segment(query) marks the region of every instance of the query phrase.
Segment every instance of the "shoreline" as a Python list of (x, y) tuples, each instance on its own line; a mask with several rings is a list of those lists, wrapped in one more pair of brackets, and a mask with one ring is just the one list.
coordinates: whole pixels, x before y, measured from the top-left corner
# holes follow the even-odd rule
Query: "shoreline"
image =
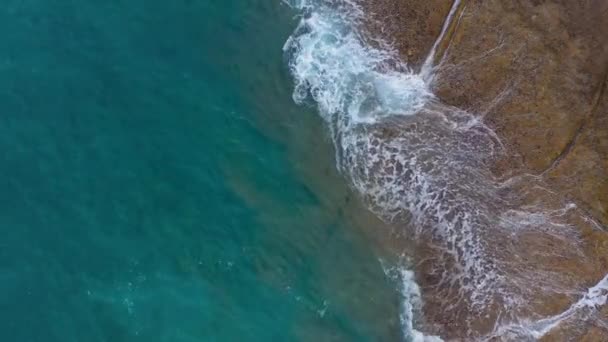
[[(569, 339), (603, 327), (586, 318), (606, 296), (602, 281), (608, 270), (608, 237), (605, 228), (604, 194), (608, 194), (608, 167), (602, 168), (602, 156), (608, 156), (608, 99), (603, 92), (608, 70), (592, 68), (608, 64), (608, 51), (596, 51), (604, 37), (585, 25), (593, 18), (608, 29), (608, 21), (594, 14), (574, 22), (568, 4), (526, 4), (521, 8), (497, 3), (413, 1), (399, 5), (391, 0), (373, 0), (360, 6), (348, 1), (334, 8), (322, 2), (306, 5), (307, 14), (283, 49), (291, 56), (289, 65), (296, 82), (293, 98), (299, 104), (312, 98), (329, 127), (339, 168), (371, 210), (413, 242), (414, 268), (424, 304), (420, 330), (444, 338), (478, 340)], [(584, 194), (568, 190), (572, 171), (586, 185)], [(585, 293), (594, 298), (592, 305), (580, 304)], [(590, 112), (586, 118), (577, 117), (577, 112)], [(582, 322), (586, 329), (571, 329)], [(406, 25), (425, 21), (423, 26)]]

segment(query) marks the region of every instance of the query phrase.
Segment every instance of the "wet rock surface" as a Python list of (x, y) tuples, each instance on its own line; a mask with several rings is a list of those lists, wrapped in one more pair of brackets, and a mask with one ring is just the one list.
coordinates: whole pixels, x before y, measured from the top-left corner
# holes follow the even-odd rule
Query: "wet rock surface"
[(547, 169), (575, 137), (579, 128), (591, 116), (606, 73), (608, 62), (604, 41), (603, 19), (591, 5), (583, 6), (580, 2), (566, 1), (562, 3), (523, 1), (517, 4), (503, 1), (467, 1), (463, 16), (453, 36), (452, 48), (448, 51), (444, 64), (440, 66), (440, 75), (436, 91), (444, 102), (486, 114), (486, 119), (521, 158), (525, 167), (532, 171), (541, 172)]
[[(478, 118), (495, 132), (505, 150), (499, 155), (495, 155), (488, 167), (496, 184), (489, 201), (495, 198), (505, 206), (489, 215), (496, 223), (489, 234), (478, 231), (476, 237), (484, 241), (501, 274), (514, 279), (507, 289), (527, 300), (525, 305), (514, 305), (516, 315), (533, 320), (558, 315), (566, 310), (608, 273), (608, 72), (608, 2), (597, 0), (509, 1), (489, 0), (463, 1), (448, 34), (438, 50), (434, 90), (442, 104), (465, 110)], [(420, 239), (419, 248), (418, 279), (422, 287), (429, 330), (451, 339), (480, 338), (492, 332), (505, 304), (500, 292), (496, 294), (497, 300), (480, 312), (472, 313), (466, 301), (446, 307), (446, 296), (458, 294), (458, 289), (444, 290), (441, 278), (436, 276), (441, 251), (432, 235)], [(452, 1), (372, 0), (365, 5), (375, 20), (370, 26), (371, 31), (394, 40), (401, 56), (415, 68), (419, 68), (438, 35), (452, 5)], [(543, 341), (608, 341), (608, 331), (603, 320), (608, 316), (605, 309), (584, 317), (576, 317), (553, 329), (543, 337)], [(508, 334), (491, 340), (522, 340), (521, 336)], [(399, 136), (398, 128), (386, 128), (385, 138)], [(525, 220), (518, 217), (522, 212), (526, 215)]]
[(374, 32), (379, 33), (398, 49), (401, 58), (405, 61), (414, 69), (418, 70), (424, 61), (436, 38), (441, 32), (442, 25), (451, 8), (451, 1), (443, 0), (375, 0), (362, 2), (363, 7), (370, 17), (369, 26)]

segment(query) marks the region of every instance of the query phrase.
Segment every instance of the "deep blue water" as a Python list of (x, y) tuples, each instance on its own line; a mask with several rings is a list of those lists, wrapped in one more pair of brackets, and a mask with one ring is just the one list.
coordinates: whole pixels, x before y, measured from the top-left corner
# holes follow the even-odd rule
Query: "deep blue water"
[(371, 341), (396, 339), (399, 335), (397, 292), (379, 264), (380, 250), (373, 247), (358, 217), (367, 217), (333, 167), (333, 154), (322, 124), (312, 109), (295, 107), (290, 98), (292, 84), (280, 49), (296, 23), (293, 11), (276, 0), (5, 0), (0, 10), (0, 341)]

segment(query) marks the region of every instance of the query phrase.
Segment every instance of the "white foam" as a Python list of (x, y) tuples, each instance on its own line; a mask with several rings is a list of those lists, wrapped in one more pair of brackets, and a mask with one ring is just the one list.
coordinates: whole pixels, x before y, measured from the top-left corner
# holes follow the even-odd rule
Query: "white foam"
[(422, 303), (420, 290), (415, 281), (414, 273), (403, 266), (391, 267), (387, 267), (381, 262), (385, 274), (398, 283), (398, 288), (401, 295), (401, 309), (400, 320), (403, 336), (411, 342), (444, 342), (439, 336), (426, 335), (422, 332), (415, 329), (414, 324), (416, 313), (421, 310)]
[[(500, 287), (498, 283), (500, 276), (480, 235), (490, 225), (494, 217), (490, 216), (491, 209), (486, 206), (492, 202), (493, 189), (487, 177), (478, 173), (475, 162), (484, 153), (470, 144), (463, 142), (463, 135), (441, 123), (441, 119), (421, 116), (416, 119), (415, 124), (396, 128), (397, 136), (386, 137), (383, 132), (358, 132), (342, 138), (344, 161), (341, 168), (351, 176), (357, 190), (366, 195), (373, 210), (388, 221), (392, 221), (404, 213), (409, 213), (417, 235), (431, 234), (441, 238), (444, 244), (435, 251), (452, 265), (443, 276), (442, 283), (459, 284), (462, 296), (469, 297), (473, 306), (484, 307)], [(492, 142), (481, 134), (476, 143), (489, 149)], [(467, 131), (468, 136), (475, 133)]]
[[(311, 98), (315, 101), (322, 115), (329, 123), (338, 118), (344, 125), (365, 123), (370, 124), (388, 116), (397, 115), (411, 115), (420, 110), (433, 96), (421, 76), (413, 73), (397, 58), (395, 53), (390, 50), (375, 48), (365, 43), (364, 39), (356, 29), (361, 10), (353, 1), (318, 1), (314, 4), (310, 2), (299, 2), (299, 7), (306, 10), (294, 34), (285, 44), (284, 52), (289, 55), (289, 67), (295, 80), (294, 101), (300, 104)], [(341, 10), (335, 10), (336, 5)]]

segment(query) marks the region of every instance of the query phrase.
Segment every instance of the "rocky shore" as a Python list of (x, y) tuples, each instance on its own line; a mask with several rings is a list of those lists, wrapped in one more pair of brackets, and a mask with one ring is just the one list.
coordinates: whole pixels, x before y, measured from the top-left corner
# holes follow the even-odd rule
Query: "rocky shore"
[[(487, 209), (494, 213), (487, 219), (492, 228), (474, 233), (497, 266), (499, 277), (511, 279), (486, 308), (473, 310), (467, 297), (453, 304), (445, 297), (462, 295), (460, 289), (446, 289), (445, 283), (434, 275), (438, 266), (457, 263), (433, 255), (438, 252), (436, 237), (430, 236), (419, 239), (417, 275), (425, 302), (425, 328), (449, 340), (489, 339), (494, 340), (522, 340), (517, 331), (493, 335), (499, 325), (521, 319), (521, 323), (542, 321), (548, 317), (557, 317), (570, 308), (608, 273), (608, 91), (608, 2), (597, 0), (582, 1), (562, 0), (543, 1), (525, 0), (514, 2), (495, 0), (473, 1), (461, 0), (433, 59), (436, 77), (431, 85), (442, 107), (462, 110), (476, 117), (495, 133), (503, 149), (480, 163), (489, 170), (494, 186), (490, 198), (498, 198), (503, 207)], [(394, 44), (400, 55), (414, 70), (419, 70), (440, 32), (453, 3), (446, 0), (369, 0), (364, 5), (370, 17), (368, 27), (373, 34), (381, 35)], [(608, 341), (608, 308), (585, 308), (557, 324), (548, 326), (537, 338), (547, 341)], [(407, 124), (382, 128), (383, 135), (396, 137)], [(505, 303), (510, 294), (522, 299), (525, 303)], [(455, 191), (460, 196), (476, 196)], [(531, 323), (529, 331), (539, 327)]]

